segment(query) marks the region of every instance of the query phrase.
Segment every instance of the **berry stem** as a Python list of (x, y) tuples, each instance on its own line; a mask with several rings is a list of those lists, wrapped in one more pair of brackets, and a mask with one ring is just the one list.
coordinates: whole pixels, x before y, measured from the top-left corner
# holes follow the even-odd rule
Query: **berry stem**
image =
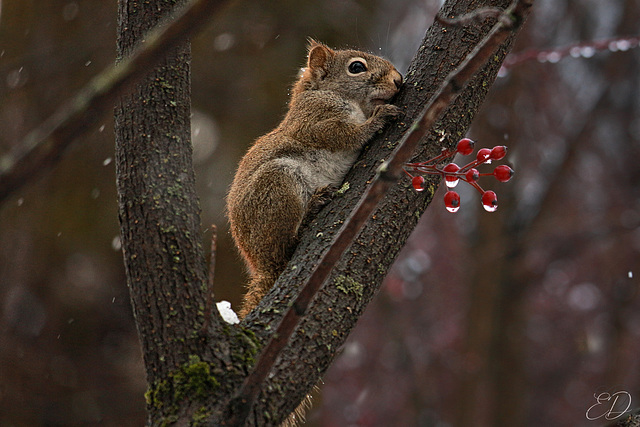
[(444, 158), (452, 156), (454, 153), (450, 151), (447, 149), (443, 149), (440, 155), (423, 162), (410, 163), (406, 163), (406, 166), (411, 167), (422, 167), (435, 166), (433, 165), (429, 165), (436, 162)]
[(465, 165), (460, 168), (460, 171), (466, 171), (472, 168), (474, 168), (480, 165), (481, 164), (486, 163), (486, 161), (482, 161), (474, 160)]

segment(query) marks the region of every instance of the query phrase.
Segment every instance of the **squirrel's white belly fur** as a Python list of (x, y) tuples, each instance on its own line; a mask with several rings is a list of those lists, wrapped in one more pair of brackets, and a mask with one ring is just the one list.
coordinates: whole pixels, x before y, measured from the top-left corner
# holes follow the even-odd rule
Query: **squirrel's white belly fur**
[(339, 185), (343, 180), (345, 175), (355, 161), (358, 155), (358, 151), (349, 152), (345, 151), (314, 150), (306, 153), (302, 156), (290, 157), (286, 157), (275, 159), (278, 165), (286, 170), (295, 180), (302, 200), (307, 201), (316, 190), (324, 187)]
[[(340, 184), (358, 156), (359, 150), (353, 151), (335, 151), (319, 149), (313, 149), (299, 156), (282, 157), (275, 160), (278, 165), (287, 170), (295, 180), (302, 200), (306, 203), (316, 190), (329, 186), (336, 186)], [(349, 120), (357, 124), (363, 124), (367, 119), (361, 108), (354, 102), (348, 100)]]

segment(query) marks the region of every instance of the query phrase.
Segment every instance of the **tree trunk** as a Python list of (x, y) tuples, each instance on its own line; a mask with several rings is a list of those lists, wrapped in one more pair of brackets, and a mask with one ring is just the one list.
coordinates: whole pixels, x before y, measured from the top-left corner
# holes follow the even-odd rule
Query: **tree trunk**
[[(116, 158), (122, 241), (129, 287), (147, 371), (149, 424), (200, 422), (223, 426), (234, 406), (229, 403), (252, 365), (260, 347), (267, 342), (298, 290), (298, 286), (310, 272), (376, 172), (420, 112), (439, 84), (455, 69), (496, 21), (492, 19), (448, 28), (436, 23), (430, 28), (406, 75), (406, 82), (396, 102), (405, 112), (405, 116), (370, 143), (347, 177), (342, 191), (303, 233), (299, 248), (273, 290), (240, 325), (223, 325), (217, 310), (211, 310), (206, 270), (200, 241), (199, 206), (195, 192), (189, 133), (189, 44), (170, 51), (165, 60), (116, 107)], [(422, 194), (412, 191), (409, 181), (400, 181), (387, 195), (315, 299), (270, 375), (251, 411), (246, 425), (275, 425), (287, 417), (326, 370), (366, 306), (377, 291), (387, 271), (431, 199), (440, 180), (433, 179)], [(487, 92), (512, 41), (505, 43), (481, 72), (477, 74), (433, 129), (418, 155), (423, 158), (440, 152), (442, 147), (452, 147), (466, 131)], [(118, 56), (128, 55), (145, 33), (172, 9), (174, 2), (155, 0), (145, 2), (119, 0)], [(487, 5), (505, 8), (509, 0), (449, 0), (444, 5), (440, 16), (453, 17)]]
[[(150, 424), (174, 415), (178, 390), (170, 386), (158, 391), (153, 385), (164, 384), (185, 366), (191, 366), (202, 359), (201, 331), (206, 310), (207, 277), (200, 237), (200, 209), (195, 187), (190, 131), (190, 43), (185, 43), (167, 53), (165, 60), (128, 94), (120, 99), (115, 111), (117, 183), (122, 242), (125, 265), (136, 322), (142, 346), (148, 384), (157, 392), (147, 397)], [(173, 10), (175, 2), (120, 0), (119, 7), (117, 52), (120, 59), (130, 54), (137, 45), (143, 42), (145, 34)]]

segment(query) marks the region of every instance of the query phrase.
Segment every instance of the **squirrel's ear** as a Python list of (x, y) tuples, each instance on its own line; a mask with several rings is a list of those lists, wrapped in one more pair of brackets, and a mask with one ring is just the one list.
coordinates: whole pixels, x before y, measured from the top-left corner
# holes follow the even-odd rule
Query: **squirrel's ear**
[(309, 68), (315, 72), (319, 72), (320, 76), (323, 77), (327, 74), (328, 63), (334, 55), (334, 51), (325, 45), (309, 38), (308, 68)]

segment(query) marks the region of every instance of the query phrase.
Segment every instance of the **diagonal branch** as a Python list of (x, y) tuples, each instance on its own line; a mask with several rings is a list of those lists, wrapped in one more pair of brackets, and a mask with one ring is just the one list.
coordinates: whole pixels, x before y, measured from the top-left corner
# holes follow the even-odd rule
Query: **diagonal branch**
[(193, 0), (172, 22), (151, 32), (147, 37), (145, 42), (134, 55), (122, 60), (119, 64), (108, 68), (98, 75), (67, 104), (63, 106), (48, 119), (30, 133), (6, 155), (0, 157), (0, 204), (22, 186), (56, 164), (61, 156), (74, 140), (91, 129), (106, 113), (111, 111), (118, 96), (134, 83), (141, 78), (162, 58), (166, 52), (197, 33), (205, 26), (211, 16), (228, 2), (224, 0)]
[(262, 383), (266, 378), (308, 307), (311, 301), (327, 278), (345, 250), (349, 247), (384, 195), (399, 177), (404, 164), (416, 150), (418, 144), (479, 69), (490, 60), (493, 53), (507, 38), (511, 32), (521, 25), (533, 0), (516, 0), (503, 13), (490, 32), (465, 59), (445, 80), (430, 100), (418, 119), (402, 139), (388, 160), (381, 165), (375, 178), (350, 215), (334, 238), (331, 245), (303, 285), (299, 294), (292, 306), (288, 309), (273, 336), (264, 349), (253, 370), (246, 378), (233, 403), (235, 413), (227, 425), (243, 425), (258, 394)]

